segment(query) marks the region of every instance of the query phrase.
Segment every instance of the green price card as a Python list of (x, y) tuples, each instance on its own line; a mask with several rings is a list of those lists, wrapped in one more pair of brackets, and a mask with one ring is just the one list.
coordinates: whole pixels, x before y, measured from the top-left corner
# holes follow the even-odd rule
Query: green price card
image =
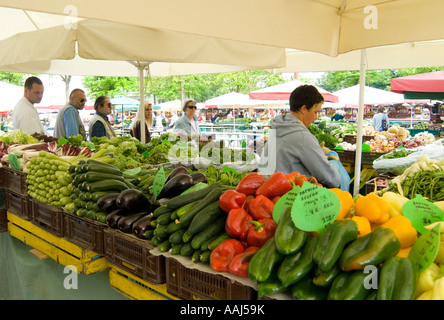
[(163, 188), (165, 184), (165, 178), (166, 180), (164, 169), (162, 166), (158, 171), (155, 177), (153, 184), (153, 188), (154, 202), (157, 198), (157, 197)]
[(234, 174), (239, 174), (237, 171), (225, 165), (224, 166), (222, 169), (222, 172), (232, 172)]
[(9, 154), (8, 157), (8, 159), (10, 167), (16, 170), (21, 170), (20, 167), (20, 165), (16, 155), (14, 154)]
[(142, 153), (142, 156), (147, 157), (149, 156), (149, 152), (147, 151), (146, 151)]
[(242, 142), (242, 148), (245, 148), (247, 145), (246, 141), (244, 139)]
[(281, 197), (276, 203), (274, 207), (272, 217), (273, 215), (273, 219), (277, 224), (285, 208), (290, 207), (292, 207), (295, 200), (301, 189), (300, 186), (297, 186), (291, 190)]
[(292, 220), (299, 229), (309, 232), (313, 231), (319, 233), (323, 231), (327, 225), (331, 223), (335, 220), (339, 213), (341, 205), (339, 198), (331, 191), (329, 189), (305, 182), (302, 187), (296, 199), (293, 204), (291, 212)]
[(443, 211), (439, 207), (432, 203), (426, 200), (420, 195), (416, 195), (415, 198), (410, 200), (405, 203), (402, 209), (402, 214), (406, 217), (411, 221), (412, 225), (418, 232), (422, 234), (426, 232), (425, 226), (435, 222), (443, 220)]
[(57, 142), (57, 146), (60, 146), (65, 144), (69, 142), (68, 141), (65, 137), (61, 137)]
[(408, 257), (412, 261), (415, 271), (418, 273), (422, 272), (430, 266), (433, 262), (437, 255), (439, 249), (440, 241), (440, 224), (437, 224), (436, 226), (422, 234), (413, 245)]
[(362, 146), (362, 152), (370, 152), (371, 149), (369, 144), (365, 143), (363, 143)]
[(124, 174), (135, 175), (141, 172), (142, 168), (141, 167), (137, 167), (137, 168), (128, 169), (123, 172)]

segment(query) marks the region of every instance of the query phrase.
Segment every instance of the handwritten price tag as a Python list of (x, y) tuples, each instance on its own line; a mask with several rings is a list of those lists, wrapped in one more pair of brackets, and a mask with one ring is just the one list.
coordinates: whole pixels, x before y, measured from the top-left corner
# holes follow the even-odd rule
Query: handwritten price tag
[(309, 232), (313, 231), (319, 233), (323, 231), (327, 225), (331, 223), (335, 220), (339, 213), (341, 205), (339, 198), (331, 191), (326, 188), (309, 183), (304, 183), (296, 199), (293, 204), (291, 212), (292, 220), (299, 229)]
[(292, 207), (295, 200), (301, 189), (299, 186), (297, 186), (291, 190), (281, 197), (276, 203), (274, 207), (272, 217), (273, 215), (273, 219), (277, 224), (280, 218), (280, 217), (284, 210), (288, 207)]
[(423, 227), (434, 222), (441, 221), (443, 220), (443, 211), (439, 207), (432, 203), (426, 200), (420, 195), (416, 195), (415, 198), (410, 200), (405, 203), (402, 209), (402, 214), (406, 217), (411, 221), (412, 225), (418, 232), (422, 234), (428, 230)]
[(153, 184), (153, 190), (154, 200), (158, 199), (157, 198), (157, 197), (163, 188), (165, 184), (166, 177), (165, 176), (164, 168), (162, 167), (161, 167), (156, 174)]
[(440, 241), (440, 224), (438, 224), (430, 230), (428, 230), (420, 236), (412, 247), (408, 257), (412, 262), (415, 270), (419, 273), (425, 270), (432, 264), (436, 257), (439, 249)]

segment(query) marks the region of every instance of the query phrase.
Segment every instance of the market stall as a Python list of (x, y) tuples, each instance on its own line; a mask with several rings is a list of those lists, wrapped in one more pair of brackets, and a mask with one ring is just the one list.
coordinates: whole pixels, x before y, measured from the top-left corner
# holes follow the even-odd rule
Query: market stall
[[(444, 226), (442, 184), (444, 148), (438, 141), (420, 147), (435, 146), (432, 151), (416, 148), (406, 151), (382, 149), (389, 160), (405, 158), (403, 171), (398, 165), (385, 189), (374, 182), (375, 189), (354, 200), (349, 192), (322, 187), (313, 177), (277, 172), (267, 176), (252, 171), (257, 167), (254, 152), (224, 148), (216, 141), (211, 142), (168, 134), (164, 134), (145, 145), (130, 137), (96, 138), (90, 143), (71, 137), (62, 144), (55, 141), (46, 142), (17, 131), (1, 135), (2, 151), (1, 186), (5, 193), (6, 206), (0, 213), (0, 227), (12, 237), (27, 243), (60, 264), (74, 266), (80, 274), (94, 278), (104, 272), (108, 273), (110, 286), (130, 299), (196, 299), (219, 300), (294, 299), (298, 300), (315, 299), (343, 300), (354, 299), (396, 300), (401, 299), (442, 299), (440, 294), (443, 257), (440, 232)], [(378, 288), (364, 286), (361, 280), (369, 275), (362, 271), (371, 266), (379, 276)], [(422, 157), (413, 158), (414, 152), (423, 152)], [(416, 181), (415, 192), (411, 192), (412, 181)], [(405, 280), (391, 282), (398, 275)], [(425, 249), (432, 253), (423, 255)], [(362, 260), (364, 253), (369, 259)]]

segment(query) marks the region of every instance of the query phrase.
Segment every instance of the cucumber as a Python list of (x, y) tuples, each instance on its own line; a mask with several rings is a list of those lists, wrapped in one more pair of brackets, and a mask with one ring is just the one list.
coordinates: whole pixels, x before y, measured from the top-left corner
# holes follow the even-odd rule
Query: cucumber
[[(91, 201), (95, 201), (97, 202), (100, 197), (108, 193), (111, 193), (108, 191), (98, 191), (96, 192), (90, 193), (91, 198), (90, 199)], [(113, 192), (115, 191), (110, 191)]]
[(186, 213), (182, 216), (181, 216), (179, 221), (185, 226), (183, 227), (188, 227), (191, 223), (195, 215), (197, 215), (200, 211), (216, 201), (218, 201), (220, 196), (224, 193), (223, 192), (222, 188), (217, 188), (213, 190), (202, 199)]
[(158, 247), (159, 251), (163, 252), (167, 252), (171, 247), (171, 243), (167, 240), (166, 240), (162, 242), (158, 245)]
[(188, 231), (194, 234), (204, 230), (214, 222), (214, 220), (221, 216), (223, 212), (219, 206), (219, 201), (217, 200), (195, 215), (189, 227), (188, 226)]
[(91, 158), (90, 157), (87, 161), (86, 159), (86, 164), (99, 165), (116, 170), (118, 170), (123, 174), (117, 167), (111, 164), (104, 162)]
[(78, 197), (81, 201), (85, 201), (87, 200), (86, 195), (87, 192), (80, 192), (79, 196)]
[(106, 219), (107, 215), (105, 212), (96, 212), (96, 214), (95, 218), (98, 222), (105, 223), (106, 223)]
[(182, 229), (182, 225), (176, 222), (176, 221), (172, 221), (168, 224), (167, 228), (167, 232), (170, 234), (171, 234), (178, 230)]
[(153, 238), (154, 234), (154, 230), (152, 229), (148, 230), (144, 233), (145, 238), (149, 240), (151, 240)]
[(120, 191), (128, 189), (127, 185), (123, 182), (118, 180), (110, 179), (104, 179), (106, 180), (97, 181), (90, 183), (86, 186), (87, 191), (94, 192), (99, 191), (116, 190), (120, 190)]
[(176, 220), (178, 218), (177, 211), (176, 209), (175, 211), (173, 211), (170, 215), (170, 220)]
[(173, 210), (177, 209), (183, 206), (196, 201), (202, 199), (207, 195), (213, 190), (220, 187), (220, 183), (214, 183), (203, 189), (199, 190), (198, 190), (177, 196), (173, 198), (167, 203), (167, 207)]
[(225, 217), (220, 217), (218, 219), (205, 229), (196, 234), (193, 238), (191, 242), (191, 244), (194, 249), (200, 249), (200, 248), (204, 242), (215, 236), (225, 229)]
[(168, 225), (171, 221), (170, 216), (171, 214), (170, 213), (166, 213), (158, 217), (157, 218), (157, 223), (161, 225)]
[(151, 239), (151, 241), (154, 246), (158, 246), (160, 243), (164, 241), (163, 239), (157, 236), (153, 236)]
[(194, 235), (195, 234), (193, 234), (187, 230), (186, 230), (183, 235), (182, 237), (182, 241), (186, 243), (190, 242), (192, 239)]
[(169, 251), (170, 254), (173, 255), (179, 255), (180, 253), (180, 251), (183, 245), (181, 242), (180, 244), (172, 245), (171, 249)]
[(183, 238), (183, 234), (187, 231), (184, 229), (179, 229), (170, 235), (169, 240), (172, 244), (176, 244), (183, 243), (182, 236)]
[(90, 219), (94, 220), (96, 216), (96, 212), (94, 210), (90, 210), (86, 209), (87, 210), (86, 217)]
[(77, 215), (81, 217), (85, 217), (88, 211), (87, 209), (82, 208), (79, 207), (78, 211), (77, 209)]
[(200, 262), (204, 263), (208, 263), (210, 262), (210, 258), (212, 251), (205, 251), (201, 253), (200, 258)]
[(108, 174), (121, 175), (122, 175), (122, 172), (117, 168), (113, 168), (101, 165), (93, 164), (88, 164), (80, 166), (82, 171), (84, 173), (88, 172), (93, 171), (100, 173)]
[(193, 207), (198, 203), (199, 203), (200, 200), (198, 200), (183, 206), (176, 210), (177, 216), (179, 218), (183, 216), (185, 214)]
[(209, 246), (210, 243), (220, 236), (220, 234), (218, 234), (214, 236), (203, 242), (200, 248), (201, 251), (203, 252), (209, 250), (208, 246)]
[(155, 228), (154, 232), (154, 235), (160, 237), (160, 238), (164, 238), (169, 237), (169, 235), (166, 230), (167, 228), (167, 226), (165, 225), (159, 225)]
[(191, 258), (192, 262), (196, 263), (200, 262), (200, 255), (202, 252), (200, 249), (199, 250), (195, 250), (193, 253)]
[(183, 256), (191, 256), (195, 250), (192, 248), (190, 243), (184, 243), (180, 250), (180, 254)]
[(168, 209), (166, 205), (163, 205), (154, 210), (153, 215), (154, 218), (156, 218), (163, 214), (167, 213), (171, 213), (171, 210)]
[(83, 174), (83, 181), (91, 182), (100, 181), (106, 179), (113, 179), (121, 181), (124, 181), (124, 178), (122, 176), (114, 174), (102, 173), (100, 172), (90, 171)]
[(150, 223), (150, 225), (152, 228), (156, 228), (158, 224), (157, 221), (157, 219), (152, 219)]
[(220, 235), (215, 239), (208, 245), (208, 249), (211, 251), (215, 249), (218, 245), (224, 241), (225, 240), (233, 238), (231, 237), (226, 233), (223, 233)]

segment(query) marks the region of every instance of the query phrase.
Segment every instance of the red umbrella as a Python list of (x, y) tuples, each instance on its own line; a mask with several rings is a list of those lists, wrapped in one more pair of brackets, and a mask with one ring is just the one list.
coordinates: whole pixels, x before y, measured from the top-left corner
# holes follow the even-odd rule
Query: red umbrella
[(436, 71), (427, 73), (414, 75), (403, 77), (395, 78), (391, 79), (391, 91), (399, 93), (403, 93), (406, 99), (435, 99), (439, 100), (444, 99), (444, 71)]

